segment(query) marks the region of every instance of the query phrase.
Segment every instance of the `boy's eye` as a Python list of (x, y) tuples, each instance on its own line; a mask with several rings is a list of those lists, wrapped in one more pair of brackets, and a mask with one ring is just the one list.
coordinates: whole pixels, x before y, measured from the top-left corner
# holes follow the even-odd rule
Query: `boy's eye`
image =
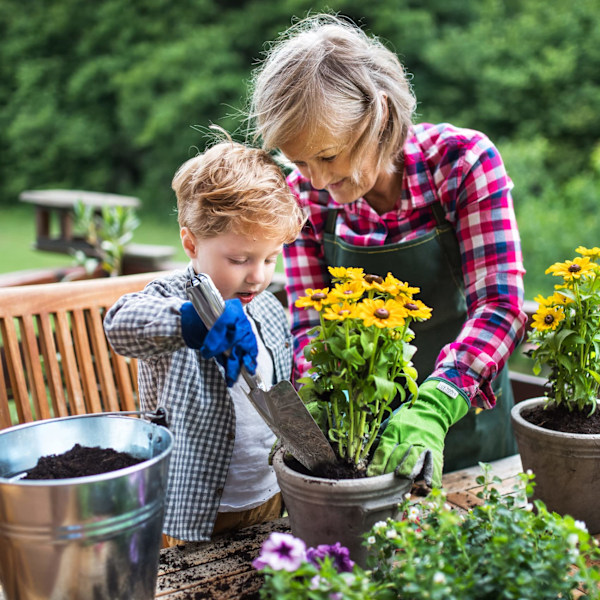
[(246, 259), (233, 258), (229, 258), (229, 261), (233, 264), (240, 265), (245, 263), (246, 261)]

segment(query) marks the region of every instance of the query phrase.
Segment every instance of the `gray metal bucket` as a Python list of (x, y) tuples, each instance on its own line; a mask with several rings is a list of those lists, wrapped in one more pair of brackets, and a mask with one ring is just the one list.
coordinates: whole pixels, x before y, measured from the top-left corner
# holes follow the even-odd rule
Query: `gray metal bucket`
[[(7, 600), (154, 600), (163, 521), (168, 465), (173, 443), (172, 434), (165, 428), (141, 419), (116, 415), (99, 414), (45, 420), (13, 427), (0, 432), (0, 580)], [(58, 480), (19, 480), (19, 474), (34, 467), (41, 456), (64, 453), (77, 444), (115, 449), (146, 460), (136, 465), (100, 475)]]

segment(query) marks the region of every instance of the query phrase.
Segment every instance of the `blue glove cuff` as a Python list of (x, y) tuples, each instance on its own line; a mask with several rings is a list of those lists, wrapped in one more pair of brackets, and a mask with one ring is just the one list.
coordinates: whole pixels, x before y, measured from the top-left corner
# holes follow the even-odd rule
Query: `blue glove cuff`
[(181, 309), (181, 322), (182, 334), (184, 341), (188, 347), (198, 350), (203, 344), (208, 331), (191, 302), (187, 301), (182, 304)]

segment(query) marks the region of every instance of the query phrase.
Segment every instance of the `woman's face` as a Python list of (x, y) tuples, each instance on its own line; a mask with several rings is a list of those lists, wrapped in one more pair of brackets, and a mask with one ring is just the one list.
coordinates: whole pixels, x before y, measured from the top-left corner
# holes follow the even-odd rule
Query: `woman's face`
[(302, 175), (308, 179), (314, 188), (327, 190), (336, 202), (343, 204), (347, 204), (367, 195), (375, 186), (380, 174), (377, 164), (377, 147), (370, 148), (360, 159), (357, 166), (359, 174), (357, 182), (352, 179), (352, 169), (350, 160), (351, 138), (339, 138), (324, 130), (318, 130), (312, 137), (302, 133), (294, 140), (281, 146), (280, 150), (290, 161), (294, 163)]

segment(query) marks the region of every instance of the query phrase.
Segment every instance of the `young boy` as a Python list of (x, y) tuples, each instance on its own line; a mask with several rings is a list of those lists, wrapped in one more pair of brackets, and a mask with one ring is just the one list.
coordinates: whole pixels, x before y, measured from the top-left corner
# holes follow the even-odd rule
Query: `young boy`
[[(266, 152), (229, 141), (221, 142), (180, 166), (171, 185), (176, 193), (181, 242), (191, 264), (186, 268), (149, 283), (142, 292), (124, 295), (107, 313), (103, 326), (114, 351), (139, 359), (139, 390), (142, 409), (155, 410), (159, 405), (167, 409), (175, 443), (171, 457), (164, 529), (166, 544), (208, 540), (213, 534), (277, 518), (281, 511), (281, 495), (267, 457), (276, 438), (245, 395), (246, 384), (238, 375), (242, 363), (252, 372), (257, 371), (263, 381), (275, 383), (291, 376), (293, 344), (285, 311), (278, 300), (267, 290), (283, 245), (294, 240), (305, 220), (277, 165)], [(208, 274), (227, 303), (224, 313), (208, 333), (186, 295), (186, 284), (198, 273)], [(230, 350), (227, 360), (220, 352)]]

